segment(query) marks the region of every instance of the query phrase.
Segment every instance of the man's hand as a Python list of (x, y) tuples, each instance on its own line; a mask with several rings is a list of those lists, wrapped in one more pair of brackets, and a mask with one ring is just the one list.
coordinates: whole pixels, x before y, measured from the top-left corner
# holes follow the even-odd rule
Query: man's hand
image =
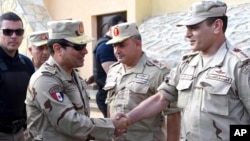
[(124, 113), (117, 113), (113, 118), (112, 116), (112, 120), (114, 125), (116, 129), (115, 134), (117, 136), (121, 135), (126, 132), (128, 124), (127, 121), (126, 117)]
[(126, 118), (127, 122), (127, 126), (129, 126), (131, 123), (130, 119), (127, 112), (127, 114), (121, 112), (117, 112), (119, 113), (116, 113), (115, 117), (118, 121), (120, 118)]
[(127, 122), (126, 118), (123, 117), (119, 119), (116, 119), (115, 117), (113, 118), (112, 119), (113, 123), (116, 129), (127, 129)]

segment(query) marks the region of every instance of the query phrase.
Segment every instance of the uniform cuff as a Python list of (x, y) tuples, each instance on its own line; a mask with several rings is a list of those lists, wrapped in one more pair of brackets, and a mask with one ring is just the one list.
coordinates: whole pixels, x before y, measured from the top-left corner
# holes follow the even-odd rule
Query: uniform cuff
[(94, 127), (90, 134), (93, 137), (98, 140), (109, 140), (113, 138), (114, 138), (115, 128), (113, 124), (112, 119), (106, 118), (92, 118), (91, 120), (93, 121)]

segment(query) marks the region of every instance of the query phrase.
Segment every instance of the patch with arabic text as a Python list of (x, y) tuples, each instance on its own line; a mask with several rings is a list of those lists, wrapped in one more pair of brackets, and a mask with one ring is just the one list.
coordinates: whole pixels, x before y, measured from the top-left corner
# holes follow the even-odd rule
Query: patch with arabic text
[(230, 84), (232, 83), (232, 78), (226, 76), (215, 74), (206, 74), (208, 75), (204, 78), (209, 79), (220, 81), (223, 82)]
[(63, 102), (64, 97), (62, 91), (63, 90), (61, 86), (57, 85), (55, 85), (49, 89), (49, 92), (53, 99), (57, 100), (55, 101)]

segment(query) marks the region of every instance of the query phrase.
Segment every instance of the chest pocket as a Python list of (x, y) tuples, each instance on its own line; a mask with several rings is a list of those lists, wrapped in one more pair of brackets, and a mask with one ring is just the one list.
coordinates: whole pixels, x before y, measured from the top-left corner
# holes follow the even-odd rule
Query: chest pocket
[(128, 86), (129, 90), (134, 93), (141, 94), (147, 94), (147, 93), (149, 89), (149, 84), (147, 83), (142, 83), (134, 81), (133, 81), (129, 83)]
[(190, 79), (187, 80), (181, 79), (176, 87), (178, 91), (178, 97), (177, 106), (181, 108), (184, 108), (187, 104), (189, 99), (191, 86), (193, 81)]
[(210, 81), (201, 81), (200, 84), (205, 85), (203, 84), (208, 84), (210, 85), (206, 85), (203, 89), (202, 105), (201, 110), (205, 112), (207, 112), (215, 114), (227, 116), (229, 113), (229, 93), (228, 95), (231, 85), (231, 84), (220, 81), (212, 80)]
[(149, 87), (149, 82), (142, 83), (134, 81), (131, 81), (128, 85), (127, 87), (129, 91), (128, 103), (127, 105), (129, 110), (130, 110), (136, 107), (137, 105), (150, 96), (148, 93), (149, 89), (150, 85)]

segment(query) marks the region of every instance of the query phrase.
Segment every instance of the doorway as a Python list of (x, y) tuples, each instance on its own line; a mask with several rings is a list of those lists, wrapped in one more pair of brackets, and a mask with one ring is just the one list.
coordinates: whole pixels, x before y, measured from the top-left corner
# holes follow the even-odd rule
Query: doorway
[(122, 15), (126, 20), (127, 18), (127, 14), (125, 10), (124, 12), (120, 12), (109, 14), (101, 15), (97, 16), (97, 39), (98, 39), (103, 36), (104, 36), (107, 31), (108, 31), (108, 27), (107, 22), (108, 24), (109, 19), (118, 14)]

